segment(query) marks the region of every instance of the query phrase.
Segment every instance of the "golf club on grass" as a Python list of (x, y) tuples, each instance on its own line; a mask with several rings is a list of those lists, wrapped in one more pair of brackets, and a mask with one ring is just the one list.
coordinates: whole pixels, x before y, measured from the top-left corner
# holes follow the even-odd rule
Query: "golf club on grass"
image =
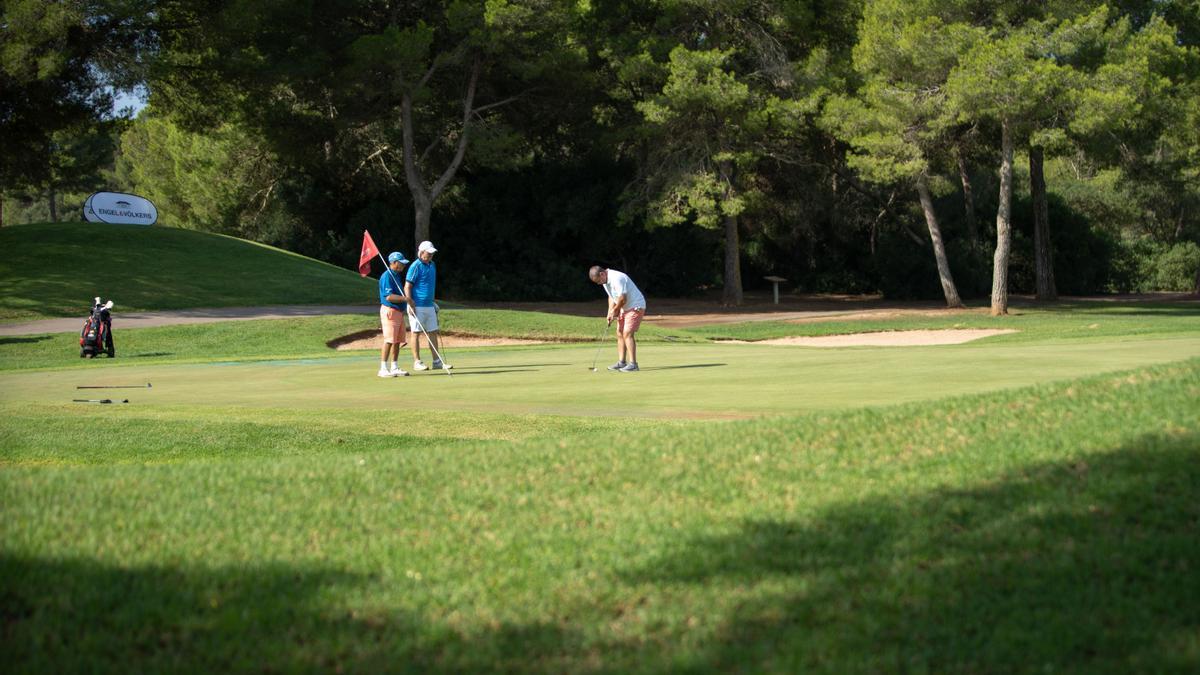
[(95, 403), (102, 404), (124, 403), (128, 403), (130, 401), (127, 399), (116, 400), (110, 399), (73, 399), (73, 402)]
[(440, 315), (440, 307), (435, 301), (434, 306), (436, 319), (438, 324), (440, 357), (443, 363), (446, 363), (445, 334), (445, 330), (442, 317)]
[(144, 385), (83, 385), (75, 387), (78, 389), (101, 389), (124, 388), (151, 388), (151, 383), (147, 383)]
[(452, 377), (450, 369), (445, 367), (445, 363), (440, 352), (434, 345), (434, 341), (431, 340), (422, 323), (410, 306), (409, 311), (409, 316), (412, 321), (415, 321), (421, 333), (425, 335), (427, 342), (437, 361), (443, 363), (443, 369), (447, 375)]
[(606, 323), (606, 325), (597, 338), (601, 343), (597, 348), (596, 352), (595, 352), (592, 364), (589, 370), (592, 372), (597, 372), (596, 364), (599, 355), (604, 346), (604, 341), (607, 335), (608, 330), (612, 323)]

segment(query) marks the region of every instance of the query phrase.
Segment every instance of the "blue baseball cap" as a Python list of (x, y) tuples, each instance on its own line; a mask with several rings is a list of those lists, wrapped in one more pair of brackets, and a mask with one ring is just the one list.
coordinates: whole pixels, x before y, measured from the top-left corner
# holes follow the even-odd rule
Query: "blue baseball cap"
[(411, 262), (405, 258), (402, 253), (396, 251), (391, 253), (390, 253), (387, 259), (388, 263), (390, 264), (398, 261), (405, 264)]

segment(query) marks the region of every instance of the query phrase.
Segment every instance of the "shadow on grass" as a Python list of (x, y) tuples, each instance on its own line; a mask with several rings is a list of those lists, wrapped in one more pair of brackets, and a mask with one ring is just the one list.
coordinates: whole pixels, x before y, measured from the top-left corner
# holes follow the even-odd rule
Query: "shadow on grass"
[[(488, 375), (523, 372), (538, 372), (538, 368), (509, 368), (486, 370), (474, 370), (468, 371), (455, 368), (451, 372), (454, 377), (465, 376)], [(440, 371), (430, 371), (431, 374), (436, 374)]]
[(723, 363), (705, 363), (703, 364), (691, 364), (672, 366), (659, 366), (639, 367), (639, 370), (644, 371), (673, 370), (678, 369), (706, 368), (727, 366), (729, 364)]
[(1145, 316), (1162, 317), (1191, 317), (1200, 316), (1200, 295), (1177, 303), (1133, 303), (1117, 301), (1105, 302), (1080, 302), (1070, 301), (1048, 304), (1043, 306), (1031, 305), (1032, 308), (1061, 310), (1081, 314), (1091, 314), (1115, 317)]
[(692, 584), (736, 591), (751, 586), (780, 589), (745, 603), (724, 618), (718, 637), (700, 661), (719, 671), (1010, 672), (1078, 670), (1084, 672), (1199, 672), (1200, 658), (1200, 434), (1146, 438), (1125, 449), (1076, 462), (1038, 466), (975, 490), (940, 490), (910, 499), (871, 499), (799, 520), (751, 520), (731, 534), (692, 541), (648, 568), (628, 573), (627, 581), (657, 585)]
[(347, 610), (329, 600), (379, 582), (376, 578), (325, 569), (303, 569), (286, 566), (185, 570), (151, 567), (125, 568), (78, 560), (42, 560), (0, 554), (0, 622), (7, 672), (477, 672), (481, 670), (563, 670), (548, 663), (538, 667), (539, 661), (571, 644), (570, 653), (579, 651), (571, 638), (555, 627), (500, 625), (481, 636), (466, 636), (395, 609)]
[[(527, 368), (538, 368), (560, 366), (565, 366), (576, 365), (571, 363), (540, 363), (536, 364), (514, 364), (504, 366), (507, 368), (514, 368), (518, 369)], [(481, 369), (492, 368), (492, 366), (455, 366), (453, 370), (456, 374), (460, 371), (477, 370)]]
[(716, 633), (699, 639), (677, 627), (607, 639), (605, 602), (565, 609), (563, 617), (513, 624), (501, 622), (466, 633), (418, 614), (351, 601), (386, 582), (373, 576), (328, 569), (270, 565), (208, 569), (118, 567), (94, 562), (0, 554), (0, 643), (10, 672), (508, 672), (998, 672), (1197, 672), (1200, 657), (1200, 435), (1146, 436), (1122, 449), (1069, 462), (1033, 466), (971, 489), (946, 489), (839, 505), (806, 518), (747, 520), (725, 535), (692, 539), (647, 565), (621, 574), (625, 595), (648, 585), (686, 602), (677, 611), (715, 613)]
[(41, 335), (26, 337), (22, 337), (10, 336), (0, 337), (0, 345), (30, 343), (40, 342), (54, 339), (54, 335), (47, 334), (45, 335)]

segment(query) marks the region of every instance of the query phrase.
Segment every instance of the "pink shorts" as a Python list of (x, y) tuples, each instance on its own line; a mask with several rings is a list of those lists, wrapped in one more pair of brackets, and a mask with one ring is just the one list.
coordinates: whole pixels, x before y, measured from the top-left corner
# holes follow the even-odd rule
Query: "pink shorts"
[(383, 338), (386, 343), (397, 344), (406, 344), (405, 329), (403, 321), (404, 315), (403, 311), (383, 305), (380, 305), (380, 316), (382, 328)]
[(619, 334), (633, 334), (639, 329), (645, 310), (641, 308), (637, 309), (622, 311), (619, 316), (617, 325)]

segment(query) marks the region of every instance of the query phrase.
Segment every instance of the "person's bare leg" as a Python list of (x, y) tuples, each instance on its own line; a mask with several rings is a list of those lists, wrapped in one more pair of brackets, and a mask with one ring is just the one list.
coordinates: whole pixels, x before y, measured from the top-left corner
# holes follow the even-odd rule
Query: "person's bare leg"
[(420, 332), (415, 330), (414, 330), (410, 339), (412, 356), (415, 362), (420, 360)]
[(628, 356), (628, 362), (633, 364), (637, 362), (635, 333), (630, 333), (625, 337), (626, 347), (626, 353)]
[(626, 363), (626, 342), (623, 335), (617, 335), (618, 359), (618, 363)]

